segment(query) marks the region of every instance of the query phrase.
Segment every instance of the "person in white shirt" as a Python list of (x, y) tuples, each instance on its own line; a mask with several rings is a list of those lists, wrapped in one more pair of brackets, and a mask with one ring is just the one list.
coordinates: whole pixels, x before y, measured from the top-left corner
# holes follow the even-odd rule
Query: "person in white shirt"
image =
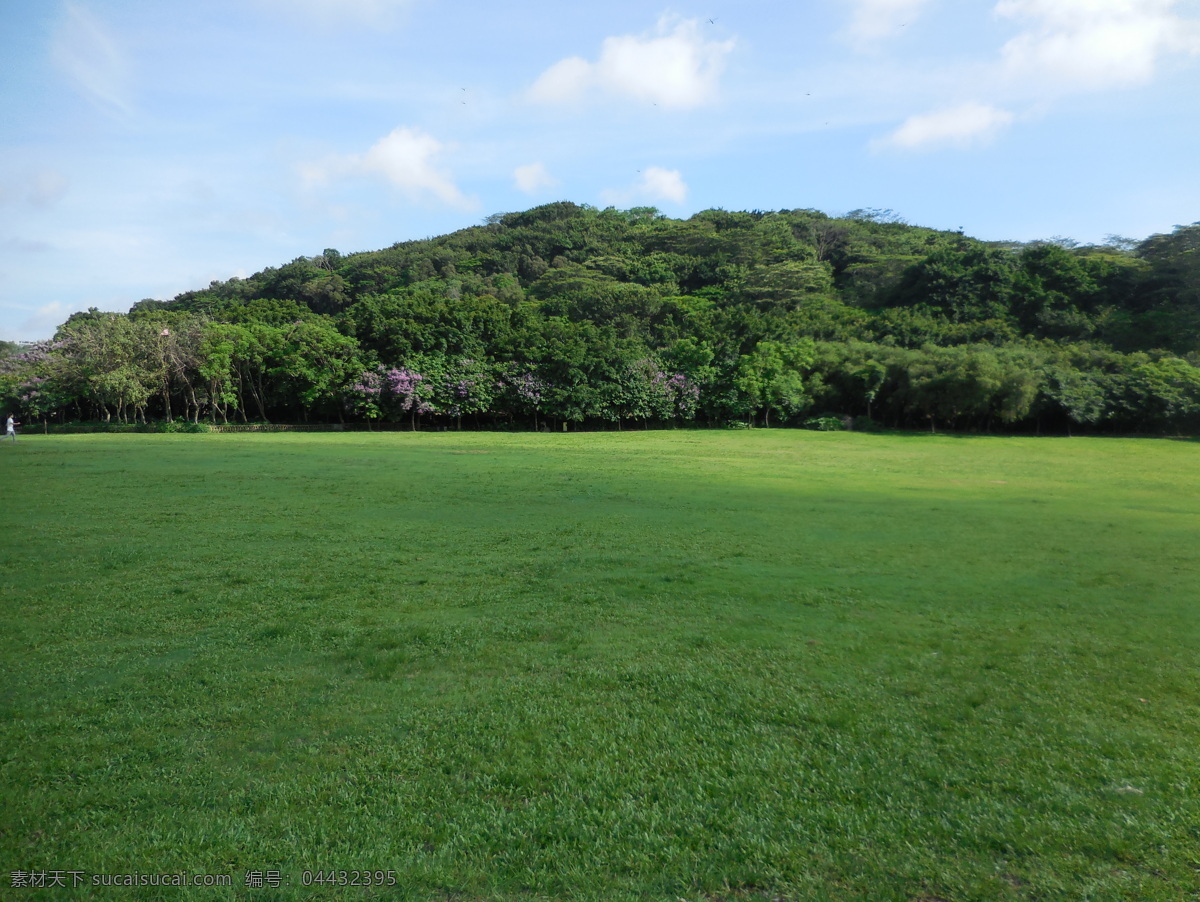
[(12, 441), (16, 442), (15, 426), (20, 424), (15, 423), (12, 415), (10, 414), (7, 419), (6, 438), (11, 437)]

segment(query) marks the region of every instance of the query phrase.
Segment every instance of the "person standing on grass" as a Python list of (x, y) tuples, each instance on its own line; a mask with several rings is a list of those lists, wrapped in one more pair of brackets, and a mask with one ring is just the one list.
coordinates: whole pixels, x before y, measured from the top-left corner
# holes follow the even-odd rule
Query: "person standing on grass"
[(20, 424), (14, 422), (14, 417), (10, 414), (7, 419), (6, 434), (6, 438), (11, 437), (13, 442), (16, 442), (15, 426)]

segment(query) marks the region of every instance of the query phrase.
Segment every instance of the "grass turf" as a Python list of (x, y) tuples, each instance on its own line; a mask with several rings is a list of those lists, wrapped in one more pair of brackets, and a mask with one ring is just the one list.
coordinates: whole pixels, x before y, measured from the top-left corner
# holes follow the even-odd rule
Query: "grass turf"
[[(1200, 444), (1162, 440), (968, 438), (777, 431), (563, 435), (383, 434), (32, 437), (0, 449), (3, 479), (0, 895), (39, 896), (10, 886), (13, 871), (80, 870), (86, 885), (57, 892), (63, 898), (797, 900), (1181, 899), (1200, 890), (1200, 722), (1197, 718)], [(93, 888), (95, 874), (227, 873), (227, 889)], [(310, 883), (304, 871), (393, 870), (396, 884), (369, 888)], [(279, 870), (280, 887), (246, 888), (245, 873)]]

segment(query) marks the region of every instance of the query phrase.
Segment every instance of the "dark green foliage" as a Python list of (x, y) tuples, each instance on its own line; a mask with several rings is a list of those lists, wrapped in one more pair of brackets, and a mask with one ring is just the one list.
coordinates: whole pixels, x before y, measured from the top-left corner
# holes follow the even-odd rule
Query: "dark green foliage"
[(1137, 247), (1136, 255), (1150, 267), (1143, 280), (1138, 283), (1141, 319), (1147, 320), (1153, 329), (1152, 335), (1163, 346), (1180, 353), (1200, 352), (1200, 222), (1187, 226), (1177, 226), (1170, 235), (1153, 235)]
[(999, 318), (1011, 315), (1015, 279), (1018, 269), (1018, 260), (1005, 251), (972, 244), (965, 249), (946, 248), (936, 251), (907, 269), (889, 301), (894, 306), (925, 305), (957, 323)]
[[(603, 209), (561, 202), (489, 217), (480, 227), (367, 253), (344, 254), (334, 249), (164, 301), (140, 300), (126, 317), (92, 311), (75, 315), (60, 331), (57, 345), (36, 362), (11, 353), (3, 389), (30, 417), (141, 420), (184, 412), (191, 420), (388, 418), (353, 389), (378, 367), (415, 369), (416, 360), (442, 373), (440, 361), (473, 360), (492, 373), (516, 373), (541, 385), (536, 410), (498, 382), (468, 417), (472, 425), (523, 426), (545, 417), (593, 426), (694, 421), (720, 426), (730, 420), (799, 425), (815, 400), (844, 415), (867, 415), (906, 427), (1092, 429), (1169, 431), (1194, 429), (1195, 377), (1200, 349), (1200, 224), (1135, 242), (1080, 248), (1070, 242), (990, 243), (906, 224), (892, 211), (858, 210), (838, 220), (813, 210), (735, 212), (709, 209), (681, 222), (650, 208)], [(788, 365), (791, 376), (762, 376), (775, 347), (798, 348), (812, 342), (841, 344), (854, 350)], [(683, 411), (645, 395), (644, 373), (683, 378), (700, 396)], [(429, 425), (460, 424), (459, 405), (437, 404), (425, 412)]]

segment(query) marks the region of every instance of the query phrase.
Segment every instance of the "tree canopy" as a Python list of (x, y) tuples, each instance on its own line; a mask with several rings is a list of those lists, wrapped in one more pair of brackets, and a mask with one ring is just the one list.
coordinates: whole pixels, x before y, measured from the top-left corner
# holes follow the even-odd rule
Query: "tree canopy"
[(800, 424), (816, 415), (866, 417), (897, 427), (1195, 430), (1200, 421), (1200, 222), (1135, 242), (1083, 247), (1061, 240), (1028, 243), (990, 242), (904, 223), (889, 211), (860, 210), (838, 219), (813, 210), (735, 212), (709, 209), (683, 221), (667, 218), (653, 208), (602, 209), (562, 202), (499, 215), (453, 234), (355, 254), (333, 249), (163, 300), (140, 300), (126, 315), (90, 310), (71, 317), (48, 343), (0, 347), (0, 392), (28, 418), (355, 421), (531, 426), (560, 421), (621, 426), (627, 423)]

